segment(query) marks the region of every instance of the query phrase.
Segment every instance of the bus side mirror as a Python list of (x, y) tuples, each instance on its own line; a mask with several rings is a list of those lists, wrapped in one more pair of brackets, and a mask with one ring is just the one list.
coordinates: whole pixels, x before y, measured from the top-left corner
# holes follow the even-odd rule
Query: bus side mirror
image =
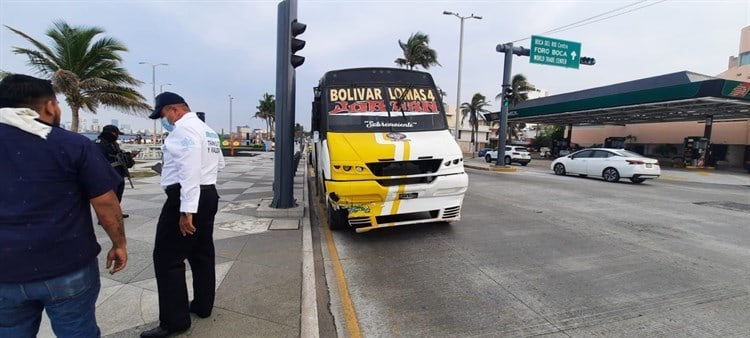
[(311, 130), (316, 131), (316, 132), (320, 130), (320, 107), (319, 105), (320, 101), (316, 99), (312, 104), (312, 117)]

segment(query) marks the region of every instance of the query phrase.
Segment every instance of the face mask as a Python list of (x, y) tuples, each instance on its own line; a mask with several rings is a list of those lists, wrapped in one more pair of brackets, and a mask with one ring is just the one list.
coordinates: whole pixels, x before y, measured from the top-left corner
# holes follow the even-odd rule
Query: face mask
[(162, 118), (161, 121), (161, 123), (164, 129), (169, 132), (171, 133), (174, 129), (174, 125), (169, 123), (169, 122), (166, 118)]

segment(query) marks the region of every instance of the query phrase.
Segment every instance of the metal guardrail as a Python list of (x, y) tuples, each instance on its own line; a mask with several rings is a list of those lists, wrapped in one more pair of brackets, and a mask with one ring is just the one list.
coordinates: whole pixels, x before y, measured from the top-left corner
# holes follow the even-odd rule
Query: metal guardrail
[(140, 151), (134, 158), (136, 160), (161, 160), (162, 156), (161, 145), (137, 144), (120, 144), (121, 149), (126, 152), (133, 151)]

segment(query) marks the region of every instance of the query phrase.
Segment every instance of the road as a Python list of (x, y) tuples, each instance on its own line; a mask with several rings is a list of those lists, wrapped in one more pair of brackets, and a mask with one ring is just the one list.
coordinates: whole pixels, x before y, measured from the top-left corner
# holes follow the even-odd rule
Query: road
[(637, 185), (629, 183), (607, 183), (597, 178), (558, 177), (541, 167), (512, 173), (498, 173), (468, 169), (471, 184), (463, 205), (462, 220), (451, 224), (430, 224), (383, 229), (361, 234), (342, 231), (320, 236), (325, 260), (325, 272), (331, 294), (331, 308), (339, 336), (381, 337), (386, 336), (521, 336), (548, 335), (554, 337), (624, 336), (745, 336), (750, 330), (750, 193), (749, 187), (657, 180)]

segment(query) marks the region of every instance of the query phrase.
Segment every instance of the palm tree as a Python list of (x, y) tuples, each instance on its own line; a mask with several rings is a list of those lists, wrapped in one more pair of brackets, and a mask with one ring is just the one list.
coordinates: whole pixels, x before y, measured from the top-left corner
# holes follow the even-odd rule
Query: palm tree
[(397, 58), (394, 62), (400, 66), (404, 66), (411, 70), (416, 66), (422, 66), (425, 70), (434, 65), (440, 65), (437, 60), (437, 52), (429, 47), (429, 36), (421, 32), (418, 32), (411, 35), (405, 44), (400, 39), (398, 42), (404, 56), (403, 58)]
[[(512, 77), (511, 82), (512, 95), (510, 101), (509, 106), (512, 107), (528, 99), (528, 92), (536, 90), (535, 86), (529, 82), (523, 74), (517, 74)], [(522, 129), (526, 127), (526, 124), (522, 122), (520, 123), (508, 122), (508, 127), (507, 140), (510, 141), (512, 137), (518, 140), (518, 135)], [(499, 99), (503, 99), (503, 93), (501, 92), (494, 98)]]
[(256, 106), (257, 111), (253, 117), (263, 119), (266, 123), (267, 127), (267, 131), (266, 135), (267, 139), (271, 139), (271, 133), (273, 130), (273, 124), (275, 120), (275, 109), (276, 101), (273, 94), (265, 93), (264, 92), (263, 97), (259, 102), (260, 105)]
[(478, 121), (480, 117), (479, 114), (490, 112), (486, 109), (490, 104), (486, 100), (485, 96), (479, 93), (474, 94), (470, 103), (466, 102), (461, 104), (462, 120), (462, 125), (468, 115), (472, 127), (471, 132), (472, 156), (473, 158), (477, 147), (476, 144), (476, 138), (475, 136), (478, 130)]
[(295, 123), (294, 130), (294, 135), (295, 139), (299, 139), (305, 136), (304, 126), (299, 123)]
[(53, 42), (49, 46), (12, 27), (4, 26), (33, 44), (34, 48), (12, 47), (15, 54), (26, 55), (29, 60), (28, 64), (40, 74), (51, 80), (57, 92), (64, 95), (72, 113), (71, 131), (78, 132), (79, 114), (80, 109), (96, 114), (100, 105), (121, 110), (134, 115), (145, 116), (151, 109), (144, 97), (134, 89), (143, 82), (132, 77), (121, 65), (122, 59), (119, 53), (127, 51), (127, 47), (116, 39), (104, 37), (94, 40), (98, 35), (104, 33), (103, 29), (96, 27), (73, 27), (62, 21), (56, 21), (46, 34)]

